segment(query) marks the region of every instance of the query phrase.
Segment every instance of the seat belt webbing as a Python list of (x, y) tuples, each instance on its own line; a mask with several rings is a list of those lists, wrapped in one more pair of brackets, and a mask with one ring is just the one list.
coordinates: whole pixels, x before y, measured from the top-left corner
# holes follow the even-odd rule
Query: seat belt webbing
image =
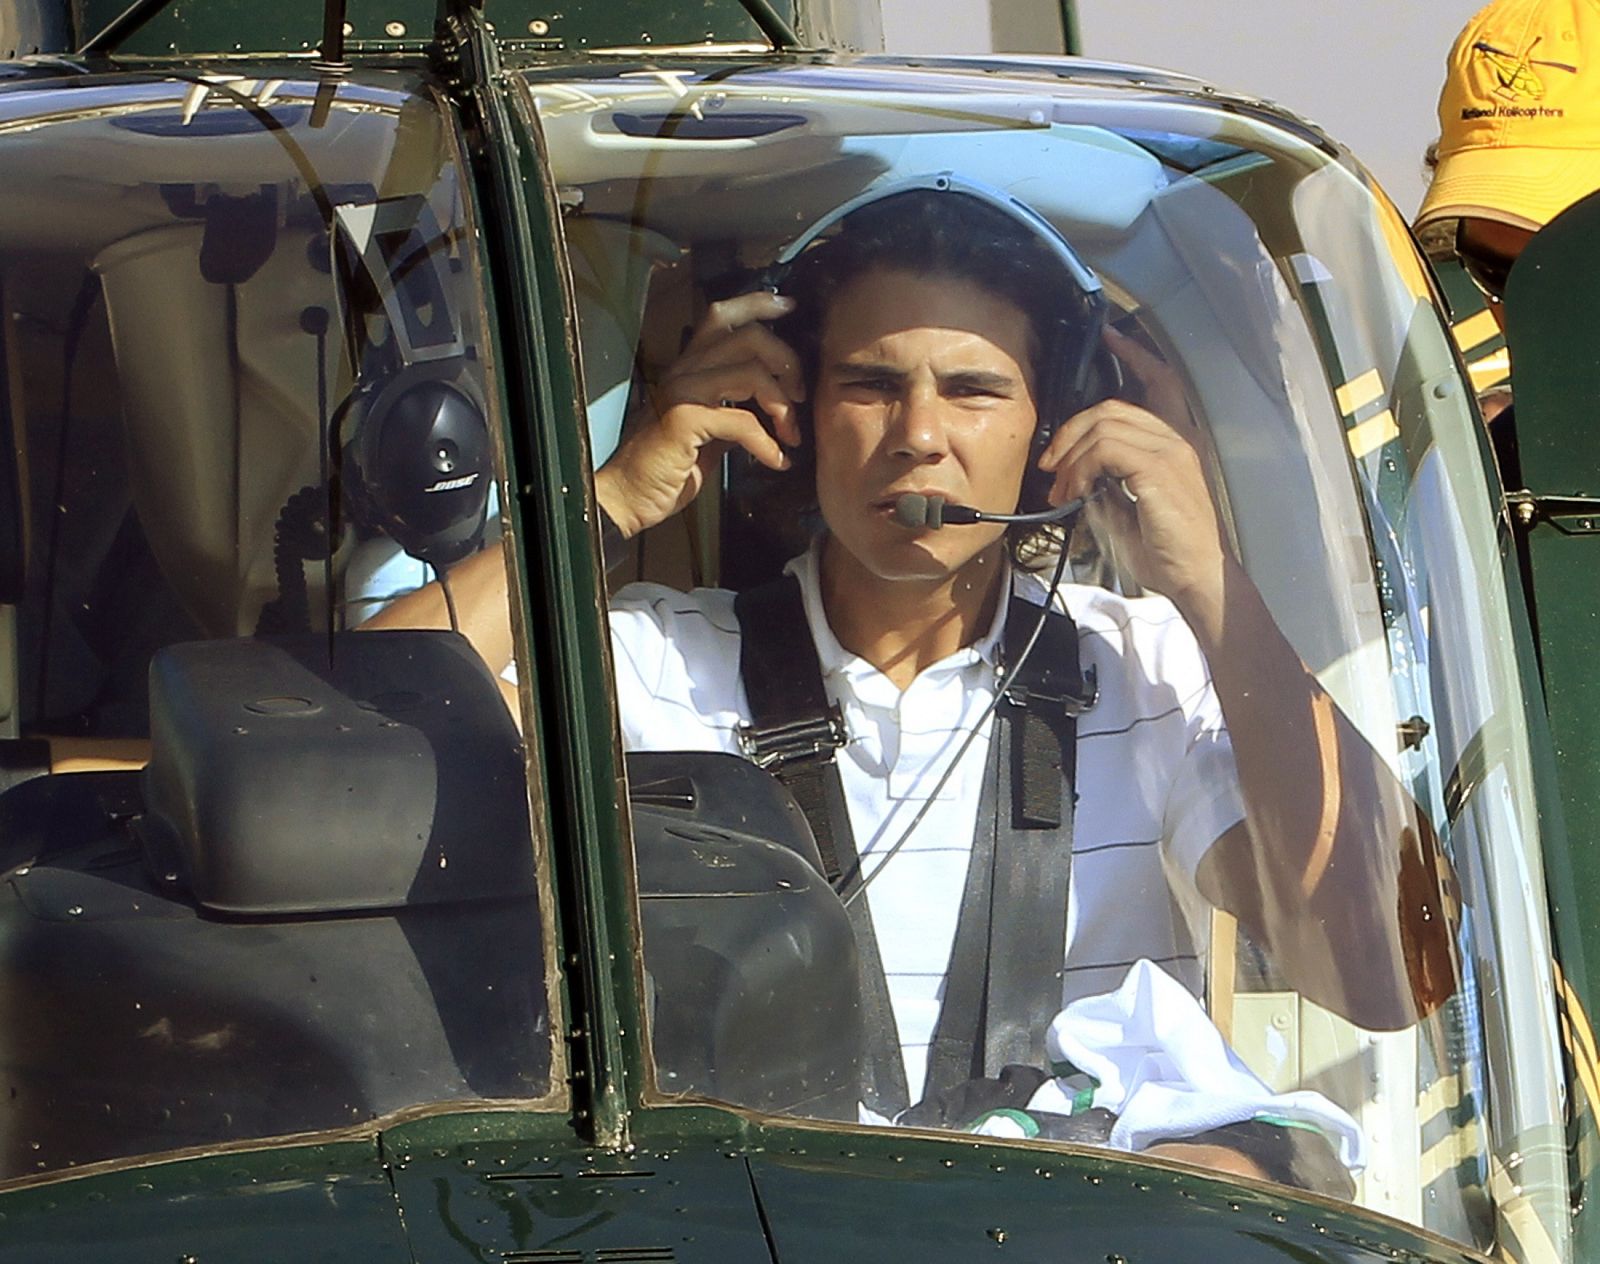
[(844, 871), (835, 834), (844, 816), (831, 810), (829, 781), (838, 779), (833, 752), (848, 740), (841, 713), (827, 699), (819, 660), (809, 631), (798, 581), (788, 574), (737, 595), (734, 609), (741, 628), (740, 672), (753, 721), (737, 734), (743, 755), (778, 778), (788, 788), (810, 824), (817, 841), (826, 879), (837, 888)]
[[(1076, 626), (1066, 614), (1051, 610), (1020, 675), (1009, 682), (995, 716), (975, 838), (945, 986), (945, 997), (930, 1053), (926, 1095), (947, 1091), (969, 1078), (995, 1076), (1009, 1063), (1046, 1067), (1046, 1028), (1061, 1007), (1075, 794), (1076, 717), (1096, 700), (1094, 681), (1080, 673)], [(1007, 615), (1001, 667), (1017, 660), (1040, 617), (1040, 608), (1013, 596)], [(1001, 794), (1004, 787), (1011, 789), (1009, 811)]]
[[(1040, 607), (1012, 596), (1008, 610), (1001, 668), (1005, 696), (996, 710), (973, 845), (941, 1011), (930, 1050), (925, 1096), (978, 1075), (996, 1075), (1007, 1062), (1045, 1066), (1044, 1035), (1061, 1002), (1074, 797), (1076, 716), (1095, 702), (1094, 680), (1080, 672), (1076, 627), (1068, 615), (1051, 610), (1020, 676), (1004, 682), (1004, 665), (1016, 660), (1040, 617)], [(753, 721), (740, 732), (741, 749), (790, 788), (817, 837), (829, 879), (846, 894), (860, 883), (859, 863), (834, 753), (847, 739), (839, 709), (828, 703), (797, 580), (787, 575), (736, 597), (735, 610), (741, 625), (741, 674)], [(858, 947), (869, 1044), (863, 1091), (868, 1104), (890, 1116), (908, 1103), (897, 1032), (866, 899), (848, 905)], [(1002, 787), (1010, 787), (1010, 811), (1000, 807)]]
[[(848, 740), (840, 710), (828, 701), (798, 582), (788, 574), (737, 595), (734, 608), (741, 627), (741, 675), (752, 720), (738, 733), (742, 753), (776, 777), (791, 792), (816, 837), (826, 879), (845, 898), (861, 884), (860, 864), (834, 751)], [(898, 1034), (868, 902), (858, 898), (846, 906), (856, 942), (865, 1037), (861, 1091), (864, 1103), (890, 1117), (907, 1105), (908, 1092)]]

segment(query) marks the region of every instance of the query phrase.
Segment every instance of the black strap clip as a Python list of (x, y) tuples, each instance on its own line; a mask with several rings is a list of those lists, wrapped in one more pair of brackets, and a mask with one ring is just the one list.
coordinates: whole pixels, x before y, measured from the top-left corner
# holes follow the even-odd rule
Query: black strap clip
[(825, 713), (767, 727), (759, 727), (752, 723), (741, 724), (735, 732), (741, 754), (760, 768), (778, 773), (792, 765), (828, 761), (835, 751), (848, 743), (848, 731), (839, 707), (834, 703)]
[(1030, 680), (1015, 680), (1002, 686), (1007, 701), (1013, 706), (1042, 713), (1077, 718), (1093, 708), (1098, 702), (1097, 668), (1090, 664), (1080, 678), (1064, 680), (1055, 673), (1045, 672)]

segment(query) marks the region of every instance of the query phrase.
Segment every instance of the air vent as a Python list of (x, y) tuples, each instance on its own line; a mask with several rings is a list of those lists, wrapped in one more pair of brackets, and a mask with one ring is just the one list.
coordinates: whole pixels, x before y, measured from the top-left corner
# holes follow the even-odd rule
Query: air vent
[(508, 1264), (587, 1264), (585, 1255), (582, 1251), (567, 1249), (542, 1249), (527, 1251), (515, 1251), (504, 1253), (502, 1259)]
[(635, 1180), (651, 1178), (656, 1174), (653, 1170), (645, 1169), (604, 1170), (584, 1169), (573, 1174), (560, 1171), (488, 1173), (485, 1177), (487, 1181), (499, 1183), (512, 1183), (566, 1179), (569, 1174), (579, 1179), (616, 1180), (631, 1179)]
[(630, 137), (655, 139), (695, 141), (756, 139), (806, 125), (807, 119), (803, 114), (730, 111), (697, 116), (687, 113), (637, 113), (617, 111), (611, 117), (619, 132)]
[(265, 127), (259, 116), (265, 113), (274, 119), (273, 125), (285, 130), (297, 127), (310, 118), (311, 106), (289, 105), (266, 108), (257, 106), (249, 112), (229, 106), (211, 106), (191, 115), (176, 110), (117, 117), (109, 120), (113, 126), (145, 135), (163, 138), (186, 139), (261, 133)]
[(564, 1179), (566, 1173), (556, 1170), (539, 1172), (498, 1172), (485, 1174), (484, 1179), (489, 1182), (511, 1182), (515, 1183), (526, 1182), (559, 1180)]

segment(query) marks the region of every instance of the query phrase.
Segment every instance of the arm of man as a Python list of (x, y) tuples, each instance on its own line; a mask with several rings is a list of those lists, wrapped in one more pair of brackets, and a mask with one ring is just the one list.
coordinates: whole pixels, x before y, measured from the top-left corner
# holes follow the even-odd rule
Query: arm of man
[[(617, 452), (596, 475), (596, 497), (625, 540), (677, 513), (693, 501), (729, 447), (739, 446), (767, 467), (781, 471), (791, 464), (784, 448), (802, 443), (796, 406), (805, 397), (798, 356), (763, 323), (790, 313), (793, 301), (767, 291), (757, 291), (712, 304), (679, 357), (650, 392), (647, 412), (630, 426)], [(770, 433), (748, 405), (756, 404), (773, 423)]]
[[(737, 445), (774, 470), (789, 466), (783, 445), (796, 446), (801, 440), (794, 406), (804, 395), (797, 356), (762, 323), (789, 313), (792, 301), (764, 290), (712, 304), (681, 355), (651, 392), (649, 407), (634, 422), (618, 451), (595, 476), (598, 502), (624, 540), (666, 519), (691, 504), (729, 446)], [(510, 663), (513, 653), (504, 559), (498, 549), (484, 549), (450, 569), (449, 578), (461, 631), (498, 677)], [(360, 626), (370, 629), (451, 627), (442, 586), (436, 581), (394, 600)], [(773, 420), (776, 438), (744, 404), (752, 400)], [(515, 685), (501, 678), (501, 686), (514, 715), (518, 709)]]
[[(1255, 586), (1225, 545), (1200, 459), (1190, 438), (1153, 412), (1123, 400), (1108, 400), (1074, 417), (1058, 432), (1039, 464), (1056, 475), (1054, 500), (1088, 494), (1101, 478), (1119, 480), (1128, 498), (1102, 497), (1111, 528), (1143, 585), (1172, 599), (1190, 626), (1209, 664), (1234, 751), (1247, 818), (1212, 844), (1195, 875), (1203, 896), (1238, 917), (1304, 995), (1367, 1028), (1395, 1030), (1438, 1008), (1458, 987), (1448, 866), (1425, 817), (1380, 757), (1333, 702), (1284, 637)], [(1107, 338), (1155, 407), (1182, 419), (1188, 410), (1160, 386), (1166, 367), (1134, 340), (1111, 332)]]
[[(506, 559), (502, 546), (484, 547), (450, 569), (449, 579), (459, 630), (493, 672), (513, 717), (521, 717), (516, 685), (502, 675), (513, 658), (513, 642), (507, 593)], [(396, 598), (358, 626), (362, 630), (405, 628), (449, 629), (453, 625), (441, 585), (436, 581)]]

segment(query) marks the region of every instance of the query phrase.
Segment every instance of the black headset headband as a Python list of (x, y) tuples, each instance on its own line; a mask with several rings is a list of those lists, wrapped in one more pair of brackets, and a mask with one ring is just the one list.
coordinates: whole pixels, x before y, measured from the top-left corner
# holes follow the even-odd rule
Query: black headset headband
[[(1102, 352), (1101, 332), (1109, 317), (1109, 305), (1098, 276), (1085, 264), (1058, 229), (1032, 207), (1000, 189), (950, 171), (916, 175), (869, 189), (828, 211), (783, 248), (761, 278), (762, 287), (777, 291), (803, 253), (830, 229), (859, 210), (905, 194), (920, 192), (947, 193), (972, 199), (1001, 213), (1048, 249), (1080, 298), (1081, 321), (1075, 323), (1076, 354), (1043, 367), (1051, 388), (1044, 391), (1044, 398), (1058, 404), (1069, 399), (1081, 405), (1091, 402), (1094, 367)], [(1041, 429), (1046, 436), (1061, 418), (1040, 416)]]

